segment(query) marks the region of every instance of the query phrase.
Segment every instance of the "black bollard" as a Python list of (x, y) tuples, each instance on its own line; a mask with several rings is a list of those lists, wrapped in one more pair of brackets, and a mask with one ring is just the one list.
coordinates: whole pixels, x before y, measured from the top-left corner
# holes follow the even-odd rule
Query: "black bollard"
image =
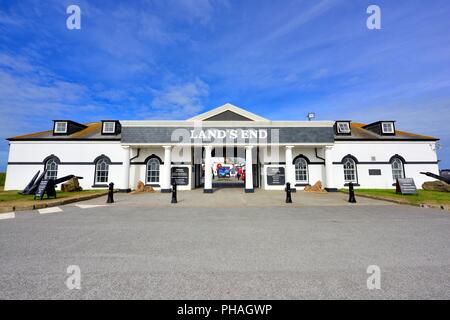
[(352, 182), (350, 182), (349, 185), (349, 198), (348, 202), (351, 203), (356, 203), (355, 193), (354, 190), (354, 186)]
[(111, 182), (109, 185), (108, 197), (107, 198), (107, 203), (114, 203), (113, 192), (114, 194), (114, 183)]
[(171, 203), (177, 203), (177, 187), (176, 183), (173, 183), (172, 188), (172, 196)]
[(292, 203), (291, 190), (290, 184), (289, 181), (286, 185), (285, 192), (286, 190), (286, 203)]

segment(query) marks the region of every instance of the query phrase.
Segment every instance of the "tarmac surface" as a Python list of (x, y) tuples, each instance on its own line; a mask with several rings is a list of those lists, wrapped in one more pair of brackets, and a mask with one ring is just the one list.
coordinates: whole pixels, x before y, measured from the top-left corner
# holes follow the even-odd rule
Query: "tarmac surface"
[[(370, 199), (358, 198), (358, 203), (352, 205), (346, 202), (346, 195), (341, 193), (307, 194), (301, 191), (293, 194), (294, 204), (284, 204), (284, 192), (258, 191), (254, 194), (246, 194), (236, 189), (223, 189), (211, 194), (204, 194), (199, 191), (179, 192), (179, 204), (170, 204), (170, 194), (115, 194), (116, 204), (105, 205), (106, 197), (39, 211), (18, 212), (5, 216), (0, 223), (0, 299), (450, 299), (450, 215), (447, 211), (397, 205)], [(381, 289), (368, 289), (367, 281), (371, 274), (367, 273), (367, 267), (377, 265), (381, 272)], [(79, 266), (81, 289), (69, 289), (65, 283), (77, 274), (69, 266)]]

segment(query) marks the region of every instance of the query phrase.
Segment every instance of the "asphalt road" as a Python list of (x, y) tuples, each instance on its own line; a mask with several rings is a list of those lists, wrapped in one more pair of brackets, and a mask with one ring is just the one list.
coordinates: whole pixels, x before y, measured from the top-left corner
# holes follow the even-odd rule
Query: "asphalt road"
[[(0, 220), (0, 299), (335, 299), (339, 298), (350, 299), (450, 299), (450, 216), (449, 212), (405, 206), (340, 206), (260, 208), (158, 208), (120, 205), (82, 208), (72, 205), (61, 207), (61, 212), (42, 214), (35, 212), (16, 213), (15, 219)], [(366, 272), (368, 265), (378, 265), (381, 270), (381, 290), (369, 290), (366, 283), (369, 276)], [(71, 265), (79, 266), (81, 273), (81, 289), (69, 290), (65, 283), (69, 275), (66, 268)]]

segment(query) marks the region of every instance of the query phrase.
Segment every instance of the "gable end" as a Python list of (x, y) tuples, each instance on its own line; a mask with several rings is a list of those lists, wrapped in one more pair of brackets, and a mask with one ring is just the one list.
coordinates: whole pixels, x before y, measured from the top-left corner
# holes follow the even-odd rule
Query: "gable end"
[(204, 120), (205, 121), (253, 121), (253, 120), (244, 116), (229, 110), (227, 110), (223, 112), (210, 117)]

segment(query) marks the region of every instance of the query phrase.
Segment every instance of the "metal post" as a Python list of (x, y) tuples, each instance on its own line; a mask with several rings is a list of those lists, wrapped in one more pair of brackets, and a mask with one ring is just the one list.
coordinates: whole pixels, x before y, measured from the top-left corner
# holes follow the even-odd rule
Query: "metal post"
[(355, 193), (354, 190), (354, 186), (352, 182), (350, 182), (349, 185), (349, 198), (348, 202), (351, 203), (356, 203)]
[(174, 182), (172, 186), (172, 196), (171, 203), (177, 203), (177, 186), (175, 182)]
[(292, 203), (291, 190), (289, 181), (286, 185), (285, 192), (286, 190), (286, 203)]
[(109, 185), (109, 189), (108, 194), (107, 203), (114, 203), (113, 193), (114, 191), (114, 183), (111, 182)]

